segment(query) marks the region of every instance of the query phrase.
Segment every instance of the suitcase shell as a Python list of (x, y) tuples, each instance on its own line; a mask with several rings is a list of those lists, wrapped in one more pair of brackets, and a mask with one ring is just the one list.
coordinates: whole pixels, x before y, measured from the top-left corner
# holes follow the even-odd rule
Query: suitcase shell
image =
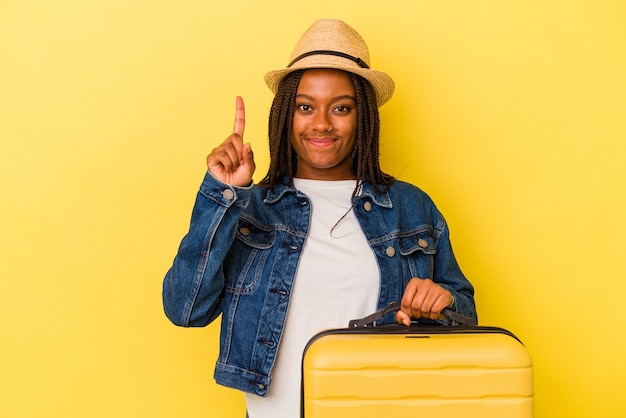
[(390, 325), (381, 327), (339, 329), (321, 332), (311, 339), (303, 355), (302, 370), (302, 416), (306, 418), (341, 418), (352, 417), (367, 418), (397, 416), (437, 417), (490, 418), (528, 418), (534, 415), (533, 371), (531, 358), (523, 345), (513, 334), (502, 328), (478, 326), (412, 326)]

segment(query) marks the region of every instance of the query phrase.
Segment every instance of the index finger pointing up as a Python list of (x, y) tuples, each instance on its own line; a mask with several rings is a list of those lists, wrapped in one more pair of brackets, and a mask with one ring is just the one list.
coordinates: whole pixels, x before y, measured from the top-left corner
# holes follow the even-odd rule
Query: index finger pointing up
[(237, 96), (236, 101), (236, 112), (233, 133), (239, 134), (242, 138), (244, 133), (245, 123), (245, 112), (244, 103), (242, 97)]

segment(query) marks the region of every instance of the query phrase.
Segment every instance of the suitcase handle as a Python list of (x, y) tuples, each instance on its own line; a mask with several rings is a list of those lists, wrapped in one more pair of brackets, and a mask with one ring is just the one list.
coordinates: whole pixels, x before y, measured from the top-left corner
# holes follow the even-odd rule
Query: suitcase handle
[[(387, 314), (400, 310), (401, 307), (399, 302), (393, 302), (388, 306), (372, 314), (360, 319), (350, 320), (349, 323), (349, 328), (361, 328), (374, 326), (374, 322), (378, 321)], [(445, 308), (441, 313), (439, 317), (440, 320), (450, 319), (452, 326), (464, 325), (471, 326), (477, 326), (477, 322), (476, 319), (465, 316)]]

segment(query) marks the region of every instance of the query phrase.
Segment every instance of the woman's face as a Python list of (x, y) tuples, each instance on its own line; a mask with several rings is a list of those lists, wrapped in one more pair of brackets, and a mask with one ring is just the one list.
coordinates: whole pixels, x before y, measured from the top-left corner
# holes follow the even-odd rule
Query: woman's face
[(349, 76), (344, 71), (327, 69), (311, 69), (304, 72), (297, 90), (293, 126), (292, 145), (297, 155), (297, 167), (295, 177), (318, 180), (337, 180), (356, 179), (351, 167), (351, 154), (354, 147), (357, 117), (355, 91)]

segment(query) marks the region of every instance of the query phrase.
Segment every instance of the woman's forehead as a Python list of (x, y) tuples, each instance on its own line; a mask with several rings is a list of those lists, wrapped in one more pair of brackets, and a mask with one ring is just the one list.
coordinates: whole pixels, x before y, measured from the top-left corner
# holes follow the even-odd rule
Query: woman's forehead
[(353, 84), (348, 74), (344, 71), (332, 69), (314, 69), (310, 70), (306, 70), (302, 76), (297, 91), (297, 95), (305, 94), (310, 95), (350, 96), (354, 98), (355, 92)]

